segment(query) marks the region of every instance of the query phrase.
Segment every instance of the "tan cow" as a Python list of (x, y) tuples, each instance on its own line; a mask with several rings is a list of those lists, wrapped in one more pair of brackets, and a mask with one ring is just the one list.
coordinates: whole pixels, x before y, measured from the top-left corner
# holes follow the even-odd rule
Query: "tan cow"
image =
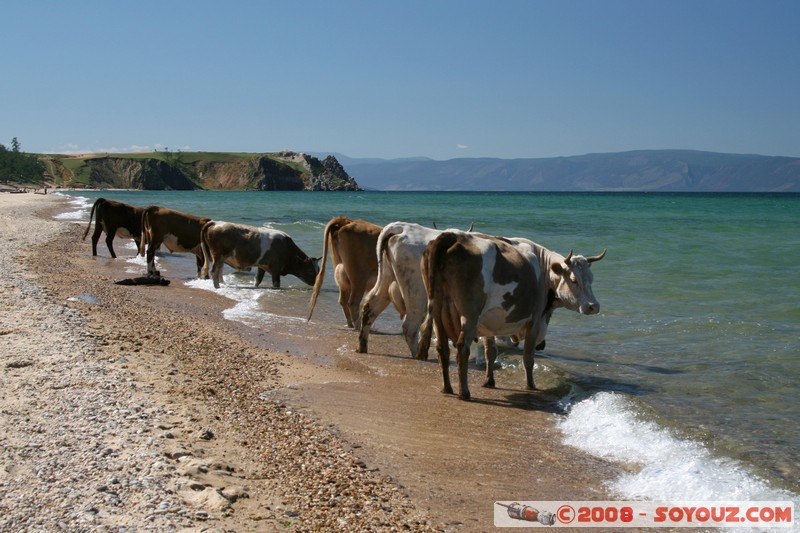
[[(364, 220), (354, 220), (347, 217), (339, 216), (331, 219), (326, 225), (323, 235), (323, 253), (321, 267), (314, 284), (309, 308), (308, 321), (312, 316), (324, 278), (329, 248), (334, 268), (334, 278), (339, 289), (338, 301), (344, 313), (348, 327), (354, 327), (358, 320), (359, 307), (365, 293), (374, 286), (378, 271), (376, 246), (382, 227)], [(395, 302), (396, 307), (400, 304)]]
[(179, 212), (161, 206), (149, 206), (143, 212), (141, 222), (142, 236), (139, 253), (147, 258), (147, 271), (149, 275), (158, 275), (155, 266), (155, 251), (163, 244), (172, 253), (194, 253), (196, 258), (198, 277), (204, 264), (204, 257), (201, 245), (201, 228), (212, 219)]
[(92, 255), (97, 257), (97, 244), (102, 233), (106, 233), (106, 244), (112, 258), (117, 258), (112, 245), (114, 237), (131, 238), (137, 243), (137, 250), (140, 246), (141, 234), (141, 219), (144, 208), (98, 197), (91, 210), (88, 225), (82, 238), (85, 240), (91, 227), (92, 219), (95, 218), (95, 230), (92, 236)]

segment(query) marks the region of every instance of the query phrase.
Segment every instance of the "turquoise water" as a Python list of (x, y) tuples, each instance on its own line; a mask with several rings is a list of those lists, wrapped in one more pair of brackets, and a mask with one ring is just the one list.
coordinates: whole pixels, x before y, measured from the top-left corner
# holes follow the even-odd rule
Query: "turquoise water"
[[(566, 442), (599, 455), (633, 457), (635, 449), (662, 450), (633, 460), (641, 464), (640, 478), (615, 481), (620, 496), (652, 498), (773, 498), (800, 493), (800, 397), (795, 390), (800, 368), (800, 195), (742, 195), (585, 193), (455, 193), (365, 192), (358, 193), (105, 191), (68, 193), (84, 200), (72, 217), (86, 221), (86, 204), (100, 196), (142, 206), (157, 204), (216, 219), (275, 227), (288, 232), (309, 255), (321, 256), (322, 228), (334, 214), (385, 224), (397, 220), (464, 228), (474, 223), (477, 231), (501, 235), (527, 237), (565, 255), (570, 250), (589, 256), (608, 248), (606, 259), (594, 264), (594, 292), (601, 305), (600, 315), (587, 317), (561, 310), (555, 314), (548, 333), (546, 350), (537, 357), (538, 368), (570, 383), (573, 391), (564, 401), (563, 429)], [(286, 286), (298, 288), (295, 301), (268, 291), (250, 311), (304, 316), (308, 293), (299, 280), (286, 278)], [(194, 259), (183, 256), (166, 257), (173, 277), (188, 279), (194, 274)], [(327, 317), (341, 322), (330, 272), (326, 278)], [(503, 359), (507, 372), (521, 372), (518, 353), (509, 348)], [(272, 298), (284, 298), (277, 307), (269, 307)]]

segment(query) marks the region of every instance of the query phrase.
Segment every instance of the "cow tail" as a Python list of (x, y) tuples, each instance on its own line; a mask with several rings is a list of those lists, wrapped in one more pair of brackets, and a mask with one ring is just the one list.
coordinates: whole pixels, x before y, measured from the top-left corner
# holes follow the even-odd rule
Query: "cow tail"
[[(417, 359), (426, 359), (430, 345), (433, 330), (434, 318), (442, 313), (443, 302), (442, 287), (442, 268), (445, 252), (456, 242), (457, 236), (450, 232), (445, 232), (430, 243), (423, 254), (421, 262), (421, 273), (426, 289), (428, 302), (426, 316), (420, 328), (420, 335), (417, 354)], [(437, 335), (444, 337), (446, 332), (440, 331)], [(447, 338), (441, 338), (438, 342), (447, 342)]]
[(208, 221), (201, 227), (200, 244), (204, 259), (204, 265), (201, 272), (201, 278), (207, 278), (210, 276), (211, 262), (212, 260), (208, 242), (208, 232), (210, 228), (214, 223), (213, 221)]
[[(96, 209), (101, 202), (105, 202), (104, 198), (98, 198), (91, 209), (90, 214), (89, 221), (83, 236), (82, 240), (85, 240), (91, 227), (92, 222)], [(97, 224), (97, 222), (94, 223)]]
[[(384, 257), (388, 252), (388, 247), (390, 239), (393, 236), (403, 232), (403, 228), (397, 226), (389, 225), (384, 228), (379, 235), (378, 241), (376, 247), (378, 271), (379, 275), (384, 271), (383, 262), (384, 264)], [(379, 286), (379, 280), (377, 280), (375, 286)]]
[(316, 277), (312, 292), (307, 319), (307, 321), (310, 321), (323, 283), (326, 267), (329, 244), (329, 242), (344, 224), (349, 223), (350, 220), (343, 217), (337, 217), (328, 222), (324, 230), (323, 237), (323, 254), (321, 260), (320, 269)]
[(149, 207), (143, 211), (142, 216), (142, 221), (141, 225), (142, 237), (141, 235), (139, 254), (141, 256), (145, 256), (146, 248), (150, 240), (150, 223), (148, 214), (149, 212)]

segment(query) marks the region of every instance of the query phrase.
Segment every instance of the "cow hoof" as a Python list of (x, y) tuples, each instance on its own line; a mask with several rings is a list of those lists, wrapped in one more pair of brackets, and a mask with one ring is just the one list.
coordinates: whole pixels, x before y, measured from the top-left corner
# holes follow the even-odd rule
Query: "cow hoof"
[(419, 352), (416, 356), (416, 358), (417, 360), (426, 361), (430, 358), (429, 357), (427, 353), (423, 354), (419, 354)]
[(495, 382), (494, 380), (487, 380), (483, 385), (484, 388), (494, 388), (496, 387)]
[(466, 401), (470, 401), (471, 397), (469, 393), (465, 393), (467, 394), (461, 394), (458, 396), (459, 400)]

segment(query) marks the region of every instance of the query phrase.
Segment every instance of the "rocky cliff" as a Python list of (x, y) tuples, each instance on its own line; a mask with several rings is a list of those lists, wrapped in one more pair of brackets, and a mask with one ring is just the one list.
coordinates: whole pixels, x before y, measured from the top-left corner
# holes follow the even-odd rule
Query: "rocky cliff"
[(162, 160), (154, 159), (124, 159), (112, 157), (101, 157), (89, 160), (90, 174), (90, 184), (98, 188), (113, 188), (159, 190), (191, 190), (196, 188), (193, 182), (186, 177), (179, 169)]
[(145, 189), (152, 190), (182, 190), (201, 189), (224, 190), (276, 190), (351, 191), (362, 190), (356, 182), (332, 155), (322, 160), (306, 154), (285, 151), (271, 154), (248, 154), (189, 152), (157, 152), (145, 154), (114, 154), (78, 156), (47, 156), (49, 169), (58, 184), (68, 186), (86, 186), (100, 188)]

